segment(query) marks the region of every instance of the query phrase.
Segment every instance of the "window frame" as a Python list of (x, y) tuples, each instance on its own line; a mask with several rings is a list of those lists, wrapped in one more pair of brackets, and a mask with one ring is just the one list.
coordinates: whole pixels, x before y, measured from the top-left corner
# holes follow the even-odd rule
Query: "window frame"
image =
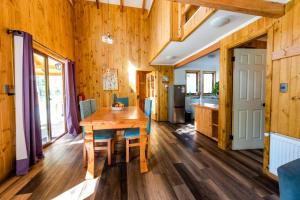
[[(45, 148), (66, 134), (67, 134), (67, 127), (66, 108), (66, 100), (65, 81), (65, 62), (61, 59), (60, 59), (53, 55), (40, 50), (39, 49), (34, 47), (33, 50), (33, 54), (36, 54), (41, 56), (45, 58), (45, 77), (46, 97), (47, 121), (47, 125), (49, 141), (46, 143), (42, 144), (43, 148)], [(54, 60), (62, 64), (63, 93), (64, 105), (64, 123), (65, 131), (55, 138), (54, 138), (52, 134), (51, 123), (51, 118), (50, 97), (49, 72), (49, 58)]]
[(202, 90), (201, 92), (203, 96), (208, 96), (212, 95), (212, 92), (210, 93), (204, 93), (204, 74), (211, 74), (213, 75), (212, 80), (212, 89), (213, 91), (213, 88), (216, 82), (216, 71), (202, 71)]
[[(201, 86), (200, 88), (201, 75), (201, 71), (199, 70), (186, 70), (185, 73), (186, 90), (186, 95), (200, 95), (200, 90)], [(197, 78), (196, 83), (197, 81), (196, 90), (198, 92), (194, 93), (188, 93), (187, 86), (188, 85), (187, 82), (187, 74), (190, 73), (194, 73), (198, 76), (196, 76)]]

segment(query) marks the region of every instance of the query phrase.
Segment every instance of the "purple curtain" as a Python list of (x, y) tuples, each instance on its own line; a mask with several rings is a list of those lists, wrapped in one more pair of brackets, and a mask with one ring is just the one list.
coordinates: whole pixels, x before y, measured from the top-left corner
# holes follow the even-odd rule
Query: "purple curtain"
[[(18, 86), (16, 83), (16, 91), (19, 94), (16, 94), (16, 98), (22, 96), (22, 101), (15, 100), (17, 104), (18, 109), (16, 109), (16, 117), (18, 120), (17, 127), (18, 133), (16, 133), (17, 145), (16, 175), (23, 175), (27, 173), (29, 169), (30, 165), (35, 164), (38, 160), (43, 158), (41, 134), (40, 118), (38, 101), (36, 81), (34, 67), (33, 56), (32, 37), (30, 34), (23, 32), (19, 32), (14, 34), (15, 62), (16, 73), (22, 72), (22, 74), (18, 76), (23, 81), (18, 81)], [(19, 117), (18, 113), (22, 113), (23, 116)], [(19, 123), (23, 121), (23, 124)], [(23, 48), (23, 52), (22, 49), (17, 48)], [(25, 149), (24, 144), (26, 147)]]
[(65, 73), (66, 101), (66, 113), (67, 125), (68, 133), (74, 136), (78, 135), (80, 130), (78, 116), (78, 104), (76, 94), (75, 75), (75, 63), (71, 61), (67, 61), (65, 69)]

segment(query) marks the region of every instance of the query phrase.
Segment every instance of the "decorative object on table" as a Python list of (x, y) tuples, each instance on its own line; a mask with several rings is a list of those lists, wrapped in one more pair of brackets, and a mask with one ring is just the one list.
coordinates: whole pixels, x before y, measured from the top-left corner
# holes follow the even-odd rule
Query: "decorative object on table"
[(213, 95), (218, 96), (219, 94), (219, 82), (220, 81), (216, 82), (213, 88), (212, 93)]
[(109, 69), (104, 69), (103, 72), (103, 90), (118, 90), (118, 76), (117, 69), (111, 68), (107, 68)]
[(112, 105), (112, 110), (115, 111), (119, 111), (124, 109), (125, 105), (124, 104), (120, 102), (117, 102)]

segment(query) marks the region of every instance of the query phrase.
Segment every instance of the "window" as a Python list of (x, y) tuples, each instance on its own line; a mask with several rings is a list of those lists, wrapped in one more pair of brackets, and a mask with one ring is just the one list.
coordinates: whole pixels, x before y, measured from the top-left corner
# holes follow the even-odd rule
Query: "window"
[(186, 93), (189, 94), (198, 94), (199, 92), (199, 71), (187, 71), (186, 74)]
[(215, 72), (203, 72), (203, 84), (202, 82), (203, 91), (202, 91), (204, 95), (212, 94), (213, 89), (215, 82)]

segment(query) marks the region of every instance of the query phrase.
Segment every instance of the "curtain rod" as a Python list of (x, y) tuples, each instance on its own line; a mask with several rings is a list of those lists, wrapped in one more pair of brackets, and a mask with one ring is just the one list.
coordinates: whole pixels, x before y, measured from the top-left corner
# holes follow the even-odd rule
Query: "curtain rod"
[[(60, 54), (53, 50), (41, 43), (33, 39), (34, 42), (46, 49), (60, 57), (66, 60), (70, 60), (68, 58)], [(23, 32), (19, 30), (17, 30), (7, 29), (7, 34), (12, 34), (16, 32), (17, 33), (21, 34)]]

